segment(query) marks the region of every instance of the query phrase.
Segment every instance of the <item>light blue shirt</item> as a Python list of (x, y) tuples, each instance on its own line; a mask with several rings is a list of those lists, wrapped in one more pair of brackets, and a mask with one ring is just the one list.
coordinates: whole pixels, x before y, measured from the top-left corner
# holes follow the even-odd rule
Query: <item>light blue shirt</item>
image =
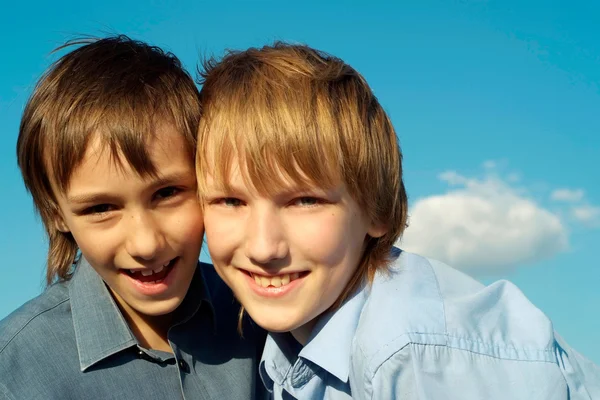
[(269, 334), (260, 365), (261, 379), (275, 399), (411, 399), (560, 400), (600, 399), (600, 369), (568, 346), (554, 331), (551, 321), (525, 297), (519, 289), (508, 281), (499, 281), (486, 287), (468, 276), (441, 263), (408, 253), (400, 253), (391, 266), (390, 274), (378, 274), (371, 287), (363, 287), (336, 311), (324, 315), (317, 324), (306, 346), (302, 348), (289, 334)]

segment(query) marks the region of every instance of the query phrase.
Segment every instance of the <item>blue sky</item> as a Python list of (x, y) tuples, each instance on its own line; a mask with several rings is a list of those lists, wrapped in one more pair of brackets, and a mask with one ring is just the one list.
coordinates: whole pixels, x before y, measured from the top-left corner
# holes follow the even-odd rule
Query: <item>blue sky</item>
[(600, 330), (600, 270), (595, 252), (600, 239), (600, 117), (600, 32), (596, 23), (600, 18), (600, 3), (592, 1), (452, 1), (342, 2), (216, 2), (118, 1), (100, 2), (11, 2), (0, 15), (3, 56), (0, 65), (0, 166), (7, 191), (0, 201), (0, 248), (6, 257), (0, 288), (0, 318), (40, 292), (43, 287), (46, 241), (16, 166), (15, 150), (20, 114), (36, 80), (55, 57), (49, 54), (54, 47), (79, 34), (123, 33), (164, 47), (176, 53), (191, 71), (202, 54), (221, 54), (224, 49), (258, 46), (278, 39), (305, 43), (337, 55), (363, 73), (394, 122), (404, 153), (405, 177), (411, 204), (411, 223), (402, 246), (447, 261), (487, 282), (500, 278), (510, 279), (554, 321), (555, 327), (568, 342), (595, 362), (600, 364), (600, 346), (597, 342)]

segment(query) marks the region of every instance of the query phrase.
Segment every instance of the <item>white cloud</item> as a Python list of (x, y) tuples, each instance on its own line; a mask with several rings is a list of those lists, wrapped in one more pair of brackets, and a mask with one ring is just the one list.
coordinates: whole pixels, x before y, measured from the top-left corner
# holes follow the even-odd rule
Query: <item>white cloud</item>
[(581, 189), (568, 189), (562, 188), (554, 190), (551, 194), (551, 199), (555, 201), (572, 202), (578, 202), (582, 200), (584, 196), (585, 192)]
[(600, 207), (592, 205), (587, 201), (584, 189), (571, 189), (561, 188), (553, 191), (550, 196), (551, 199), (558, 202), (569, 203), (570, 208), (568, 211), (569, 216), (575, 221), (584, 225), (590, 228), (600, 227)]
[(501, 178), (490, 174), (485, 179), (474, 179), (465, 177), (453, 171), (447, 171), (440, 175), (440, 179), (453, 186), (447, 193), (428, 197), (418, 200), (410, 210), (409, 225), (400, 244), (403, 249), (441, 260), (455, 267), (480, 275), (502, 272), (519, 266), (551, 257), (568, 248), (568, 235), (566, 229), (557, 215), (543, 208), (523, 194), (523, 190), (513, 187)]
[(589, 205), (582, 205), (571, 208), (571, 212), (572, 216), (578, 221), (584, 224), (591, 226), (595, 226), (600, 224), (600, 207), (596, 207)]
[(437, 177), (441, 180), (446, 182), (450, 185), (463, 185), (465, 186), (469, 184), (469, 179), (465, 177), (458, 174), (457, 172), (453, 171), (447, 171), (442, 173)]

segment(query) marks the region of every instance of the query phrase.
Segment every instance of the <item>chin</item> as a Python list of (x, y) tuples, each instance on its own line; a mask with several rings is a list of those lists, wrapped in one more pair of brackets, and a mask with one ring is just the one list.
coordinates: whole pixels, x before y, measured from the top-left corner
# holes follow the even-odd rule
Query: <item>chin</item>
[(167, 315), (173, 312), (178, 308), (182, 301), (171, 301), (161, 302), (161, 304), (154, 304), (150, 306), (137, 308), (137, 311), (142, 314), (152, 317), (158, 317), (162, 316)]
[(287, 319), (275, 319), (267, 317), (265, 318), (255, 318), (249, 313), (254, 322), (258, 324), (262, 328), (270, 332), (282, 333), (291, 331), (297, 328), (302, 325), (300, 322)]

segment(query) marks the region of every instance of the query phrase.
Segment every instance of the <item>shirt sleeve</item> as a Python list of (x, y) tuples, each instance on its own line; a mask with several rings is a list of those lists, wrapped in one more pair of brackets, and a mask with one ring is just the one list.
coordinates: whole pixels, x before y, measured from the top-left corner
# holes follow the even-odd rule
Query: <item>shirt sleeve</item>
[(600, 399), (598, 368), (566, 346), (556, 346), (560, 359), (555, 363), (544, 361), (530, 361), (503, 359), (445, 346), (410, 344), (385, 361), (376, 371), (370, 384), (365, 385), (365, 399), (405, 399), (409, 400), (426, 399), (469, 400), (481, 399), (492, 400), (587, 400)]

